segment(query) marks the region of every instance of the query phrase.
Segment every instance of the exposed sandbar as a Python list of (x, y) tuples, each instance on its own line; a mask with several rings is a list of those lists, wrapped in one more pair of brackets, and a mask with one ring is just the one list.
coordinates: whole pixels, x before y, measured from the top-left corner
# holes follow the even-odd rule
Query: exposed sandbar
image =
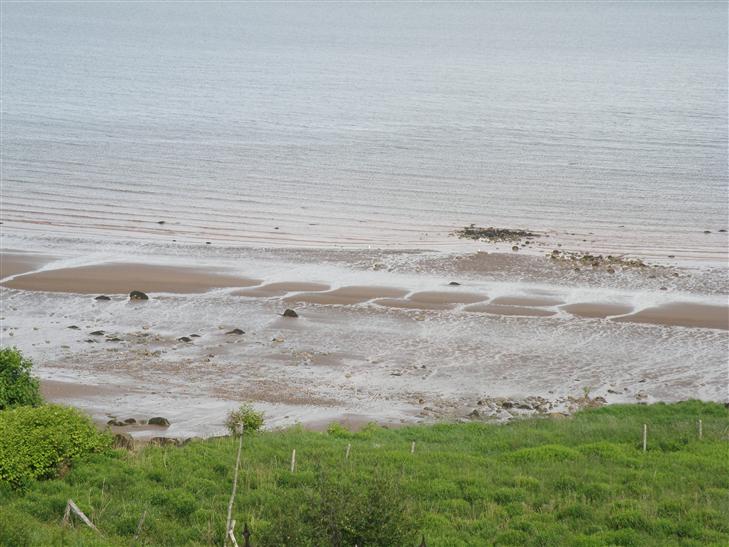
[(270, 297), (283, 296), (289, 293), (306, 291), (310, 292), (327, 291), (331, 289), (330, 285), (318, 283), (304, 282), (287, 281), (267, 284), (256, 287), (233, 292), (232, 294), (236, 296), (259, 297)]
[(430, 291), (414, 293), (407, 298), (413, 302), (423, 304), (468, 304), (486, 301), (489, 297), (485, 294), (462, 292)]
[(534, 296), (503, 296), (492, 299), (492, 304), (510, 306), (524, 306), (533, 307), (552, 306), (564, 304), (564, 301), (554, 297)]
[(560, 308), (575, 316), (586, 318), (606, 318), (612, 316), (628, 314), (633, 310), (632, 306), (618, 304), (602, 303), (592, 302), (594, 303), (578, 303), (565, 305)]
[(26, 253), (2, 253), (0, 256), (0, 279), (33, 271), (52, 261), (53, 257), (42, 255)]
[(211, 269), (129, 263), (107, 263), (102, 264), (44, 271), (19, 276), (3, 284), (7, 287), (24, 290), (87, 294), (121, 294), (136, 290), (147, 292), (186, 293), (201, 293), (216, 288), (256, 286), (260, 281), (239, 276), (218, 274)]
[(676, 302), (645, 309), (633, 314), (612, 319), (612, 321), (656, 324), (657, 325), (705, 328), (729, 330), (729, 308), (725, 306), (720, 306), (683, 302)]
[(285, 301), (295, 303), (307, 303), (337, 305), (348, 305), (361, 303), (380, 298), (397, 298), (405, 296), (409, 291), (400, 288), (377, 286), (348, 286), (331, 291), (320, 293), (311, 292), (291, 296), (284, 299)]
[(552, 316), (556, 314), (556, 312), (543, 309), (518, 306), (514, 306), (487, 304), (473, 304), (464, 308), (465, 311), (474, 312), (486, 313), (498, 315), (515, 316), (546, 317)]

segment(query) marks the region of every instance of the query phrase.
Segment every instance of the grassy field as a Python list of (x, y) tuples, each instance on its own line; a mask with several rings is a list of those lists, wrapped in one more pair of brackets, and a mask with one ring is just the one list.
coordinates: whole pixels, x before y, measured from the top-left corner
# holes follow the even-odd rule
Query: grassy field
[[(337, 427), (325, 434), (296, 429), (245, 436), (241, 470), (233, 517), (251, 528), (253, 545), (330, 545), (325, 529), (333, 522), (346, 532), (337, 536), (341, 545), (351, 545), (355, 538), (367, 545), (418, 545), (423, 534), (429, 546), (492, 545), (729, 545), (729, 410), (718, 404), (689, 402), (674, 404), (611, 406), (582, 412), (566, 419), (530, 419), (503, 425), (472, 423), (385, 429), (371, 426), (355, 434)], [(133, 453), (114, 451), (76, 461), (62, 478), (34, 482), (23, 492), (0, 484), (0, 545), (221, 545), (237, 447), (236, 438), (190, 442), (184, 447), (148, 447)], [(104, 534), (99, 536), (76, 521), (72, 529), (60, 526), (67, 499), (72, 498)], [(648, 450), (642, 452), (642, 424), (648, 424)], [(290, 472), (291, 450), (297, 453), (297, 469)], [(703, 439), (699, 439), (697, 422), (703, 420)]]

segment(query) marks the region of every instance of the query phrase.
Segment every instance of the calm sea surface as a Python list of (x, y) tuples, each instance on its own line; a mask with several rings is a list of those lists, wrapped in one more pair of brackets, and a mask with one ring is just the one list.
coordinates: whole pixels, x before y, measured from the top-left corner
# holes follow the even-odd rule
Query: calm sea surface
[(727, 201), (727, 5), (719, 2), (397, 4), (161, 3), (2, 3), (2, 215), (4, 235), (27, 241), (43, 237), (215, 239), (234, 244), (279, 244), (416, 246), (445, 244), (448, 232), (467, 223), (551, 230), (578, 230), (617, 239), (627, 249), (677, 250), (721, 258), (726, 255)]

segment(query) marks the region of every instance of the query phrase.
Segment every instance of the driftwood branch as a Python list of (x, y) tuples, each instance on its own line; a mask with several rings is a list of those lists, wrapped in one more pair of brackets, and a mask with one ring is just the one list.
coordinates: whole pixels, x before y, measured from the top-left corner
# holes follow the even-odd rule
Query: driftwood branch
[(66, 508), (64, 513), (63, 524), (66, 525), (70, 522), (71, 512), (75, 513), (87, 526), (91, 528), (98, 533), (101, 534), (101, 533), (96, 527), (70, 498), (67, 503)]
[(235, 537), (234, 531), (236, 523), (236, 521), (232, 519), (230, 528), (228, 531), (228, 536), (232, 542), (232, 543), (234, 547), (239, 547), (237, 541)]
[(224, 545), (228, 545), (228, 541), (231, 534), (231, 525), (232, 511), (237, 488), (238, 473), (240, 464), (243, 436), (243, 431), (241, 428), (235, 468), (233, 485), (227, 511), (226, 530), (224, 540)]
[(146, 509), (145, 509), (138, 523), (137, 529), (134, 538), (137, 540), (141, 532), (147, 512)]

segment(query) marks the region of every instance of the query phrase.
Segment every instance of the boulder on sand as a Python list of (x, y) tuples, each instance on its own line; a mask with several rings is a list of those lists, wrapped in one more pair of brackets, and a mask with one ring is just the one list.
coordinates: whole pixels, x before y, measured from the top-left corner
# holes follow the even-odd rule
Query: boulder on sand
[(105, 295), (100, 295), (94, 298), (97, 301), (110, 301), (111, 299), (111, 298)]
[(238, 328), (236, 328), (232, 330), (225, 333), (228, 335), (241, 335), (246, 333), (242, 330)]
[(283, 312), (282, 317), (296, 318), (300, 316), (292, 309), (287, 309)]
[(135, 290), (134, 290), (130, 292), (129, 296), (130, 300), (147, 300), (149, 299), (148, 295), (143, 292)]
[(149, 419), (147, 423), (150, 425), (155, 425), (165, 427), (169, 427), (170, 423), (166, 418), (162, 417), (153, 417)]

